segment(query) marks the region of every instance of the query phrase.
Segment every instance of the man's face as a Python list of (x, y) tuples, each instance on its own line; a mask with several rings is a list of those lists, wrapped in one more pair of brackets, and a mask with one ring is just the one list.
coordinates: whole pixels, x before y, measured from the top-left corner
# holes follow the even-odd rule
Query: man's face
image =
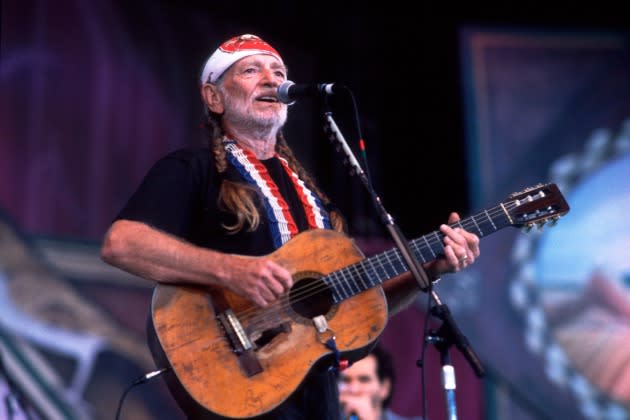
[(239, 128), (246, 128), (263, 129), (274, 128), (279, 129), (285, 123), (287, 116), (287, 106), (277, 100), (277, 87), (286, 80), (286, 67), (273, 56), (260, 54), (246, 57), (236, 62), (223, 76), (223, 81), (219, 86), (223, 102), (224, 109), (223, 120), (226, 125)]
[(360, 399), (367, 401), (374, 408), (379, 408), (387, 397), (390, 390), (390, 380), (386, 378), (383, 382), (379, 381), (377, 373), (377, 361), (376, 357), (372, 355), (368, 355), (367, 357), (356, 362), (350, 367), (342, 371), (339, 379), (340, 399), (342, 406), (346, 403), (350, 404), (353, 400)]

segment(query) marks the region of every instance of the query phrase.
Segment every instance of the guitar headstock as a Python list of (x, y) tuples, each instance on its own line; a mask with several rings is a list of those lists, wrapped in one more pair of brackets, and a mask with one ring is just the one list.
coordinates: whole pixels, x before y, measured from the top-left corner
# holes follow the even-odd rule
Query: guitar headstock
[(568, 212), (570, 208), (568, 204), (556, 184), (550, 183), (548, 184), (540, 184), (522, 191), (511, 194), (508, 199), (503, 205), (504, 209), (508, 214), (512, 225), (529, 229), (535, 226), (541, 227), (548, 222), (555, 224), (559, 218)]

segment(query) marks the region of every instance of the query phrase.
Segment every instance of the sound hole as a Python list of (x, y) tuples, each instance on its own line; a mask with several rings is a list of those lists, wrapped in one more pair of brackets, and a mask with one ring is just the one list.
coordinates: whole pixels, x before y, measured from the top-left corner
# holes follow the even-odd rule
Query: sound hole
[(290, 305), (295, 312), (304, 317), (310, 319), (320, 315), (326, 315), (330, 310), (333, 305), (332, 291), (321, 279), (313, 278), (304, 278), (296, 283), (290, 290), (289, 295)]

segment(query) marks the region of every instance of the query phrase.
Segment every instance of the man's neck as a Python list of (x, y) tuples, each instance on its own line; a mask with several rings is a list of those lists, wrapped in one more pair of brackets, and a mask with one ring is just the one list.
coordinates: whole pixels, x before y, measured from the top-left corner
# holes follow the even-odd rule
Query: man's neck
[(277, 131), (261, 133), (254, 133), (235, 130), (230, 130), (228, 134), (230, 139), (236, 141), (239, 145), (248, 149), (254, 153), (258, 159), (267, 159), (273, 157), (275, 153), (276, 137)]

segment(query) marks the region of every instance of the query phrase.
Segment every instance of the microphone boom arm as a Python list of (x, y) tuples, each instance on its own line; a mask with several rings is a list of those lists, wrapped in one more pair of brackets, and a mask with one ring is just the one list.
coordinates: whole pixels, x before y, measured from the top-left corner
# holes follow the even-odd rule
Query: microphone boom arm
[(451, 420), (457, 420), (457, 414), (455, 398), (455, 380), (454, 369), (450, 362), (449, 347), (454, 344), (464, 356), (476, 374), (480, 378), (485, 375), (485, 371), (478, 357), (463, 334), (454, 321), (446, 304), (442, 303), (440, 297), (432, 287), (432, 283), (423, 267), (421, 266), (403, 235), (391, 216), (385, 209), (367, 177), (332, 117), (332, 113), (329, 111), (324, 113), (330, 133), (330, 141), (336, 141), (341, 145), (341, 149), (347, 158), (347, 162), (351, 167), (351, 171), (358, 175), (371, 196), (375, 206), (383, 222), (388, 230), (407, 265), (422, 291), (429, 292), (435, 306), (431, 309), (431, 314), (443, 321), (440, 329), (432, 336), (426, 338), (427, 342), (434, 339), (440, 343), (437, 347), (440, 352), (443, 369), (444, 388), (447, 406), (447, 417)]
[[(405, 261), (409, 269), (422, 290), (426, 291), (429, 287), (431, 283), (425, 271), (409, 247), (408, 241), (404, 237), (393, 218), (385, 209), (379, 197), (369, 181), (369, 180), (342, 134), (334, 120), (331, 112), (326, 112), (325, 116), (327, 123), (332, 135), (331, 140), (337, 140), (341, 147), (353, 172), (360, 178), (370, 195), (382, 221), (388, 230)], [(439, 303), (439, 299), (434, 293), (434, 297)]]

